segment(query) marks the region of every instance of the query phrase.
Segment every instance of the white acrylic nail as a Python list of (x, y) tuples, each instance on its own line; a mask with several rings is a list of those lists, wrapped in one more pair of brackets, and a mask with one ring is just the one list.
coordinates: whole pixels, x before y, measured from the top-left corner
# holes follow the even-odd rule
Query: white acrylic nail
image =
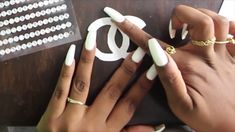
[(122, 22), (126, 19), (125, 18), (122, 14), (115, 10), (109, 7), (105, 7), (104, 10), (105, 13), (111, 17), (114, 21), (118, 22)]
[(166, 128), (165, 124), (161, 124), (161, 125), (155, 127), (155, 132), (161, 132)]
[(65, 65), (70, 66), (73, 64), (75, 54), (76, 46), (73, 44), (72, 44), (69, 49), (67, 53), (65, 61)]
[(132, 61), (134, 61), (136, 63), (140, 63), (140, 60), (141, 62), (145, 55), (145, 52), (142, 48), (138, 47), (136, 51), (133, 53), (132, 57)]
[(149, 69), (146, 74), (147, 79), (151, 81), (155, 79), (157, 75), (157, 71), (155, 65), (153, 64)]
[(161, 47), (157, 40), (153, 38), (154, 39), (150, 39), (148, 42), (149, 49), (151, 54), (154, 61), (157, 66), (161, 67), (165, 66), (168, 62), (168, 57), (167, 57), (165, 52), (164, 51)]
[(93, 50), (96, 44), (96, 39), (97, 33), (95, 32), (92, 32), (88, 33), (85, 43), (85, 49), (90, 51)]
[(186, 37), (188, 33), (187, 26), (188, 28), (188, 24), (183, 24), (182, 32), (181, 37), (183, 41)]
[(172, 20), (170, 20), (169, 25), (169, 34), (171, 39), (175, 38), (176, 31), (177, 30), (173, 29), (172, 23)]

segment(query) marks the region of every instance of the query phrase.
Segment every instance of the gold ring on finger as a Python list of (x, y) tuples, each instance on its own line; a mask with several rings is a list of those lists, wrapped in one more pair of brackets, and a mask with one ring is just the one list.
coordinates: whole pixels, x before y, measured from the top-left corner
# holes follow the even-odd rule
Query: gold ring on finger
[(214, 43), (219, 44), (235, 44), (235, 40), (233, 36), (229, 34), (226, 40), (224, 41), (217, 41)]
[(71, 99), (73, 98), (68, 97), (67, 100), (68, 103), (81, 105), (84, 106), (88, 107), (86, 106), (88, 105), (86, 105), (82, 102), (77, 100)]
[(172, 46), (168, 46), (167, 48), (166, 46), (166, 52), (170, 55), (172, 55), (176, 53), (176, 49)]
[(193, 45), (200, 46), (198, 47), (203, 47), (213, 45), (216, 43), (216, 39), (214, 36), (214, 38), (203, 41), (204, 40), (198, 40), (200, 41), (196, 40), (193, 40), (191, 41)]

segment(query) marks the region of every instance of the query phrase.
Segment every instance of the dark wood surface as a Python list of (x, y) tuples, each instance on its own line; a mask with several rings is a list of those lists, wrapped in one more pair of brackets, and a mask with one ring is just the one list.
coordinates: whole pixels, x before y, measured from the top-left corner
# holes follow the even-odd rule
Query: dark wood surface
[[(44, 111), (50, 98), (56, 84), (60, 70), (64, 60), (69, 44), (49, 49), (32, 54), (2, 62), (0, 62), (0, 125), (36, 125)], [(190, 5), (194, 7), (199, 7), (208, 8), (217, 12), (223, 0), (73, 0), (74, 9), (76, 10), (76, 15), (83, 39), (75, 43), (78, 48), (76, 57), (78, 60), (80, 51), (82, 46), (87, 32), (87, 28), (90, 23), (99, 18), (107, 16), (101, 11), (106, 5), (114, 8), (125, 14), (137, 16), (144, 20), (147, 24), (147, 26), (144, 30), (156, 37), (168, 42), (175, 44), (179, 44), (178, 39), (170, 40), (168, 33), (168, 24), (171, 13), (175, 5), (182, 4)], [(114, 62), (107, 64), (109, 68), (103, 67), (103, 63), (96, 58), (91, 91), (94, 95), (90, 94), (90, 96), (94, 96), (97, 91), (94, 87), (101, 88), (104, 83), (100, 80), (100, 76), (102, 73), (104, 78), (108, 78), (119, 64), (121, 61)], [(106, 42), (104, 36), (100, 36), (98, 40), (98, 46)], [(108, 28), (101, 31), (104, 35)], [(91, 103), (93, 98), (89, 98), (88, 103)]]

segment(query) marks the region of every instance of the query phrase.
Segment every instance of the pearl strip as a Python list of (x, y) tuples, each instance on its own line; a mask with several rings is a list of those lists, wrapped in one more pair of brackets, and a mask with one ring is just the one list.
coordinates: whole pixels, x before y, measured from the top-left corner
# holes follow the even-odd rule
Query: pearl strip
[(13, 47), (0, 50), (0, 56), (2, 56), (7, 55), (11, 53), (15, 53), (15, 52), (27, 49), (34, 47), (39, 46), (43, 44), (47, 44), (48, 42), (52, 42), (60, 40), (67, 38), (71, 35), (75, 33), (72, 32), (66, 32), (58, 34), (57, 34), (53, 36), (50, 36), (46, 38), (42, 39), (40, 39), (30, 42), (20, 45), (17, 45)]
[(3, 36), (18, 32), (22, 31), (22, 30), (24, 31), (28, 29), (36, 28), (40, 26), (47, 25), (48, 23), (59, 22), (57, 21), (62, 21), (69, 18), (71, 16), (67, 13), (63, 14), (58, 16), (50, 17), (47, 19), (40, 20), (37, 22), (36, 22), (25, 24), (21, 26), (14, 27), (10, 29), (2, 30), (0, 33), (1, 36)]
[(6, 7), (13, 5), (20, 4), (18, 3), (23, 3), (27, 0), (9, 0), (11, 1), (0, 2), (0, 9)]
[(65, 22), (67, 23), (63, 23), (59, 25), (53, 26), (49, 28), (38, 30), (37, 30), (33, 32), (28, 33), (21, 35), (8, 38), (9, 39), (0, 40), (0, 46), (11, 44), (15, 42), (18, 43), (16, 42), (27, 40), (27, 39), (36, 37), (47, 34), (57, 31), (64, 30), (64, 29), (72, 27), (72, 23), (70, 22)]
[(23, 16), (12, 18), (8, 20), (0, 21), (0, 27), (7, 26), (10, 24), (14, 24), (16, 23), (23, 22), (23, 21), (32, 19), (36, 17), (39, 17), (52, 14), (53, 13), (59, 12), (60, 11), (65, 10), (67, 9), (67, 5), (65, 4), (60, 5), (55, 7), (53, 7), (49, 9), (38, 11), (35, 13), (27, 14)]
[(40, 8), (44, 6), (46, 6), (51, 5), (62, 1), (64, 0), (44, 0), (46, 1), (42, 1), (35, 3), (26, 5), (22, 7), (14, 8), (10, 10), (3, 11), (0, 13), (0, 17), (4, 17), (9, 16), (13, 14), (21, 13), (21, 12), (30, 10)]

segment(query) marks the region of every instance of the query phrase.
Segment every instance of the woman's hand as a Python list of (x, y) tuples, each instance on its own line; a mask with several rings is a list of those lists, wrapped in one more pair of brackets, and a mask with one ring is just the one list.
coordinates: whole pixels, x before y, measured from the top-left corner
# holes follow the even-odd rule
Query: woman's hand
[[(229, 24), (228, 20), (211, 11), (204, 9), (196, 9), (182, 5), (178, 5), (175, 9), (172, 15), (170, 26), (170, 35), (173, 38), (177, 29), (183, 28), (182, 39), (188, 34), (194, 42), (204, 42), (210, 45), (203, 45), (199, 46), (191, 41), (186, 45), (176, 49), (176, 53), (171, 55), (166, 54), (162, 49), (166, 49), (169, 45), (159, 40), (153, 39), (150, 35), (139, 29), (127, 20), (113, 10), (108, 8), (105, 9), (106, 13), (111, 16), (118, 26), (121, 29), (138, 45), (148, 52), (149, 50), (157, 67), (159, 77), (165, 89), (169, 105), (174, 114), (191, 127), (197, 131), (202, 131), (206, 132), (213, 131), (235, 131), (234, 121), (235, 123), (235, 88), (234, 84), (235, 80), (235, 47), (230, 44), (222, 44), (214, 43), (214, 39), (215, 37), (217, 42), (225, 42), (229, 33), (234, 35), (235, 31), (234, 21)], [(211, 40), (213, 44), (209, 44), (206, 40)]]
[(128, 83), (140, 64), (145, 54), (145, 53), (140, 47), (132, 54), (127, 57), (121, 66), (117, 70), (109, 81), (99, 94), (90, 107), (85, 105), (90, 85), (93, 62), (95, 57), (95, 49), (96, 39), (94, 34), (89, 34), (86, 41), (75, 74), (75, 64), (74, 59), (75, 49), (75, 45), (72, 45), (69, 50), (56, 87), (47, 109), (37, 126), (37, 130), (40, 132), (45, 132), (49, 131), (56, 132), (104, 132), (109, 132), (121, 131), (131, 118), (137, 106), (150, 89), (156, 76), (156, 72), (154, 66), (146, 73), (145, 72), (126, 94), (120, 98)]

